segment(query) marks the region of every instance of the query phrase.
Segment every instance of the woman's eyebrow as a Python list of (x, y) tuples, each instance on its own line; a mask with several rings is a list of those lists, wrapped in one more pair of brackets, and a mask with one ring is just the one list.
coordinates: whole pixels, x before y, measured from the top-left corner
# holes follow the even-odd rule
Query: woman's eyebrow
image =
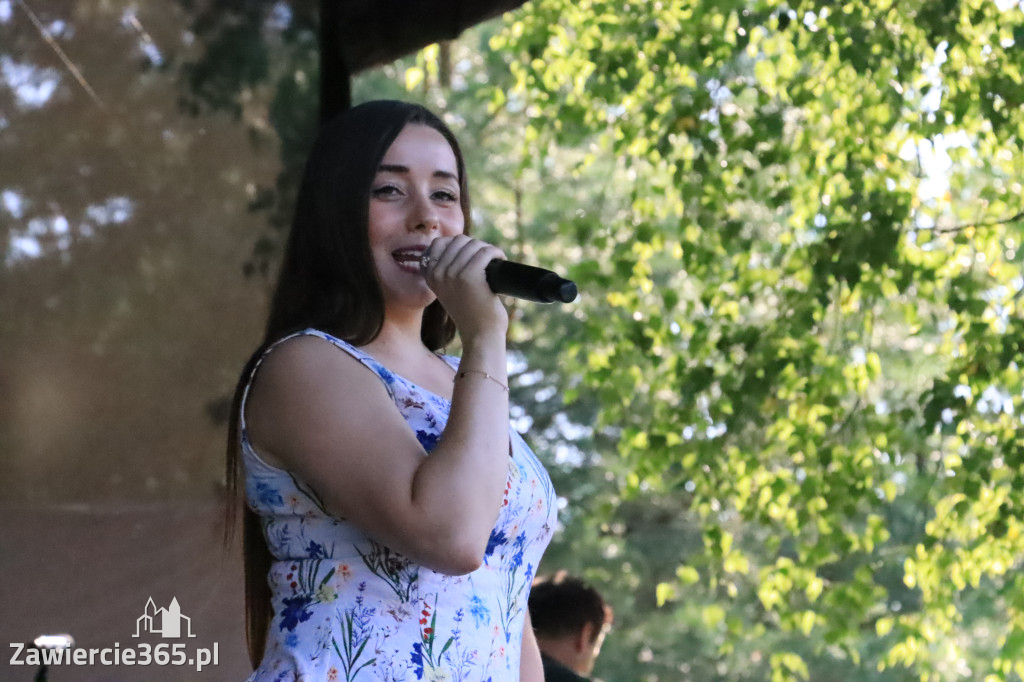
[[(407, 174), (411, 171), (408, 167), (402, 165), (392, 164), (381, 164), (378, 168), (378, 172), (390, 172), (400, 174)], [(432, 175), (434, 177), (458, 181), (458, 176), (455, 174), (448, 171), (440, 170), (436, 170)]]

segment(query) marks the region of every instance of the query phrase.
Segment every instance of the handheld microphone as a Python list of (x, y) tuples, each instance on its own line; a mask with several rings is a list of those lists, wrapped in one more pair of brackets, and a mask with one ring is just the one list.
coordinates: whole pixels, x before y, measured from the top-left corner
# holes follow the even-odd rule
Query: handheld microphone
[(561, 302), (570, 303), (577, 298), (577, 285), (572, 281), (561, 277), (552, 271), (507, 260), (494, 259), (484, 268), (487, 284), (493, 293), (541, 303)]

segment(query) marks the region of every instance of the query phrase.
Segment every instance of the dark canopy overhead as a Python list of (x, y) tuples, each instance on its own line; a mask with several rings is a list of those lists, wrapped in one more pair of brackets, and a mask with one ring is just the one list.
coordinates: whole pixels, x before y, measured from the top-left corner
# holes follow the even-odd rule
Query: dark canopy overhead
[[(363, 70), (391, 62), (434, 43), (452, 40), (468, 28), (523, 5), (526, 0), (292, 0), (282, 3), (271, 0), (206, 0), (205, 7), (197, 13), (193, 28), (206, 42), (205, 54), (188, 68), (188, 80), (195, 98), (208, 104), (238, 110), (237, 91), (240, 86), (256, 83), (270, 75), (265, 51), (251, 46), (261, 40), (266, 20), (283, 7), (292, 18), (292, 25), (319, 31), (321, 117), (326, 118), (350, 106), (350, 77)], [(186, 8), (193, 10), (198, 0), (179, 0)]]
[(350, 106), (350, 76), (362, 70), (387, 63), (434, 43), (454, 39), (467, 28), (521, 6), (524, 0), (319, 0), (321, 34), (321, 118), (326, 119)]
[(340, 59), (352, 74), (371, 67), (387, 63), (434, 43), (454, 39), (467, 28), (523, 5), (524, 0), (322, 0), (319, 2), (325, 29), (330, 30), (326, 22), (334, 23), (338, 41), (334, 46), (326, 46), (334, 52), (326, 57)]

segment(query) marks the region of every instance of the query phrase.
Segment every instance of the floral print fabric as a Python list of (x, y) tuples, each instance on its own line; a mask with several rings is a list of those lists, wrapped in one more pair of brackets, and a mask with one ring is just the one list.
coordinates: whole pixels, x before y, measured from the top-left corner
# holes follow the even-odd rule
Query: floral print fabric
[[(487, 545), (482, 566), (469, 575), (446, 576), (417, 564), (363, 533), (359, 528), (324, 511), (313, 489), (290, 473), (267, 464), (253, 450), (245, 430), (243, 397), (242, 443), (247, 502), (260, 516), (273, 561), (268, 577), (274, 604), (265, 657), (248, 682), (347, 682), (419, 680), (462, 682), (509, 681), (518, 679), (521, 637), (531, 582), (555, 524), (555, 494), (545, 470), (518, 433), (510, 428), (512, 451), (502, 509)], [(389, 371), (367, 354), (325, 333), (310, 329), (299, 334), (318, 336), (355, 357), (379, 376), (403, 416), (428, 454), (435, 446), (449, 415), (449, 402)], [(459, 360), (445, 356), (445, 360), (455, 369)]]

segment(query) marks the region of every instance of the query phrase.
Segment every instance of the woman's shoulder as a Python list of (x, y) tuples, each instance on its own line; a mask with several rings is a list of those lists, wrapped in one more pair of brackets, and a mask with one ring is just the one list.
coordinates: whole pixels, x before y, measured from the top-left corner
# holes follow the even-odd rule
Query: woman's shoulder
[(307, 347), (314, 347), (327, 348), (332, 347), (344, 350), (354, 355), (366, 355), (350, 342), (317, 328), (310, 327), (305, 329), (287, 334), (270, 343), (263, 353), (268, 354), (282, 347), (299, 345)]
[(300, 363), (314, 359), (320, 359), (332, 356), (343, 357), (348, 354), (364, 364), (374, 364), (374, 358), (351, 343), (324, 331), (314, 328), (308, 328), (284, 336), (268, 344), (263, 350), (257, 366), (268, 364), (290, 364), (294, 362)]
[(248, 412), (262, 413), (261, 407), (276, 408), (282, 401), (288, 403), (330, 399), (343, 405), (354, 395), (363, 395), (381, 382), (372, 360), (349, 343), (323, 332), (310, 329), (287, 336), (271, 344), (264, 353), (250, 380), (250, 394), (247, 403)]
[[(337, 426), (345, 424), (349, 413), (356, 414), (370, 405), (383, 409), (390, 401), (389, 392), (375, 373), (352, 354), (338, 351), (352, 347), (344, 342), (340, 345), (317, 333), (299, 333), (282, 339), (268, 348), (252, 376), (249, 390), (241, 407), (241, 416), (252, 445), (262, 454), (283, 452), (285, 443), (293, 439), (295, 429), (316, 432), (322, 430), (325, 409), (330, 411), (329, 421)], [(288, 462), (287, 457), (270, 454), (267, 461)]]
[(339, 352), (317, 335), (300, 332), (274, 341), (264, 349), (260, 358), (253, 379), (262, 378), (283, 366), (290, 370), (310, 362), (322, 362), (326, 357)]
[(352, 362), (349, 356), (365, 363), (367, 356), (348, 342), (316, 329), (308, 329), (286, 336), (271, 344), (266, 350), (261, 358), (259, 374), (265, 376), (279, 375), (283, 379), (290, 377), (307, 379), (328, 378), (339, 372), (343, 375), (355, 372), (362, 374), (366, 370), (359, 367), (359, 363)]

